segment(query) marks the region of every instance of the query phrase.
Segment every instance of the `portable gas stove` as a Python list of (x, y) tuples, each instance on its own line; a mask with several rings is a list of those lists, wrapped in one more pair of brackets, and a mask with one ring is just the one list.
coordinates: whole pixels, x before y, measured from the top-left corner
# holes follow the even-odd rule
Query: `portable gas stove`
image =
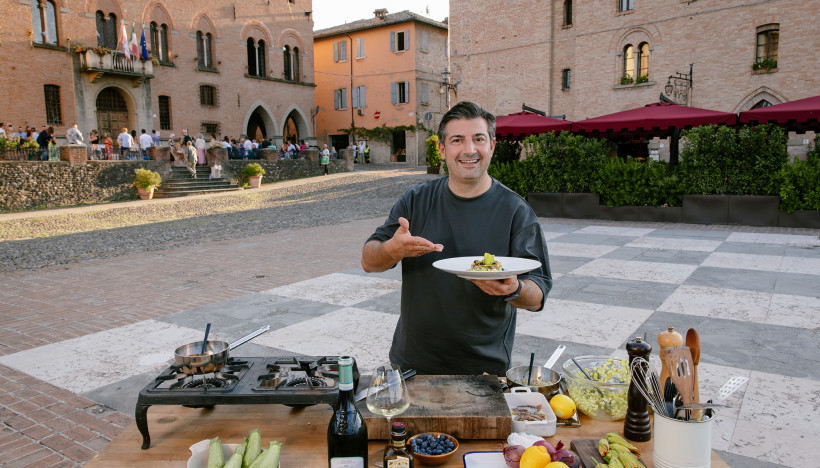
[[(141, 390), (138, 397), (135, 412), (136, 424), (143, 438), (142, 449), (148, 449), (150, 445), (147, 417), (148, 408), (153, 405), (181, 405), (194, 408), (210, 407), (220, 404), (284, 404), (297, 407), (323, 403), (334, 405), (338, 402), (338, 356), (319, 357), (265, 357), (229, 358), (225, 366), (217, 372), (203, 375), (190, 375), (183, 372), (180, 366), (172, 365)], [(353, 366), (354, 388), (358, 383), (359, 373), (355, 361)]]

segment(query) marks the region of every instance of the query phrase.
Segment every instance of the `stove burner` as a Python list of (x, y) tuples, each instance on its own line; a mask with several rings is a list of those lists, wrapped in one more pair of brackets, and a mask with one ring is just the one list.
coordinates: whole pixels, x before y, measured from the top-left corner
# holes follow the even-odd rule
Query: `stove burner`
[(326, 387), (327, 385), (324, 379), (316, 377), (310, 377), (308, 383), (308, 380), (304, 378), (298, 378), (288, 382), (283, 386), (290, 387)]
[(230, 383), (225, 379), (215, 378), (197, 379), (192, 380), (184, 383), (178, 387), (173, 386), (170, 388), (197, 388), (205, 386), (206, 389), (221, 388), (226, 386)]

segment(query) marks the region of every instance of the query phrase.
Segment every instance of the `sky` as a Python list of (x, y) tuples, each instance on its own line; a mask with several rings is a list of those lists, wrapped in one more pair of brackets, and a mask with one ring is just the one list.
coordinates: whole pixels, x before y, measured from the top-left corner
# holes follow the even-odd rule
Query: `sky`
[(390, 14), (406, 10), (440, 21), (449, 15), (449, 0), (312, 0), (313, 10), (314, 30), (319, 30), (358, 20), (374, 18), (373, 11), (380, 8), (386, 8)]

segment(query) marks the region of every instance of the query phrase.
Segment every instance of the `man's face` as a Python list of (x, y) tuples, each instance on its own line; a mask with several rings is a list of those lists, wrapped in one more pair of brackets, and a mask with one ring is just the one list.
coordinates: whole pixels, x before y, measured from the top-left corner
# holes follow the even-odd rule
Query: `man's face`
[(450, 177), (459, 182), (477, 181), (487, 174), (487, 170), (495, 147), (495, 139), (489, 136), (486, 120), (480, 118), (472, 119), (456, 119), (446, 123), (447, 134), (443, 142), (439, 143), (442, 156), (447, 164)]

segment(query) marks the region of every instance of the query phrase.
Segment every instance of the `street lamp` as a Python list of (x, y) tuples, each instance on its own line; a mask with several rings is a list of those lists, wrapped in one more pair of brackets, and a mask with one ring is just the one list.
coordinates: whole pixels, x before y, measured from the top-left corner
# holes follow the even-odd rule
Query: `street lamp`
[(461, 80), (459, 80), (455, 83), (451, 83), (451, 73), (446, 66), (442, 72), (441, 71), (442, 80), (440, 84), (439, 93), (442, 94), (446, 94), (446, 105), (449, 110), (450, 107), (450, 90), (452, 89), (454, 93), (457, 93), (457, 87)]

